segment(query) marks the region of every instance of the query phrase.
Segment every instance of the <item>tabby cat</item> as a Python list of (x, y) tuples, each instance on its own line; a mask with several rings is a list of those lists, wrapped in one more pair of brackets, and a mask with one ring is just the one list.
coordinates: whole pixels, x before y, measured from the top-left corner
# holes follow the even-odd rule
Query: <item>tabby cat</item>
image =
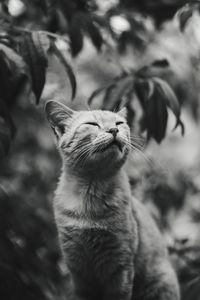
[(117, 113), (99, 110), (75, 112), (57, 101), (49, 101), (46, 106), (46, 115), (57, 138), (57, 145), (63, 160), (62, 172), (55, 195), (54, 204), (55, 218), (59, 234), (60, 242), (66, 262), (73, 278), (75, 299), (90, 300), (146, 300), (179, 300), (179, 290), (176, 276), (169, 262), (166, 249), (161, 236), (155, 224), (140, 202), (133, 198), (130, 190), (128, 178), (124, 170), (123, 166), (131, 148), (130, 131), (126, 121), (126, 110), (123, 109)]

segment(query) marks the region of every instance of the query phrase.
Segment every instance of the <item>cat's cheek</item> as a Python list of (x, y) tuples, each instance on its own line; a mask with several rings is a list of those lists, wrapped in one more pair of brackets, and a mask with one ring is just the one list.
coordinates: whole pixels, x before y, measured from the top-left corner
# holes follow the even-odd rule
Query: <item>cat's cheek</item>
[(70, 153), (73, 146), (73, 142), (72, 141), (68, 141), (65, 139), (61, 140), (60, 139), (59, 147), (61, 150), (63, 154), (68, 154)]

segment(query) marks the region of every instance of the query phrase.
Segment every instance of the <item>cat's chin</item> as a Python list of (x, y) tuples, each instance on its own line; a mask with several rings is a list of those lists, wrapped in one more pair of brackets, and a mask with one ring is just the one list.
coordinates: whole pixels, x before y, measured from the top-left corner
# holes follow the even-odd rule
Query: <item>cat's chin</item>
[(113, 141), (113, 142), (105, 146), (101, 151), (101, 152), (110, 151), (120, 151), (122, 154), (123, 150), (123, 145), (119, 142), (116, 140)]
[(109, 152), (119, 153), (123, 154), (125, 146), (125, 145), (121, 143), (121, 142), (117, 140), (114, 140), (104, 145), (102, 145), (100, 149), (95, 151), (95, 154), (103, 155), (106, 154), (104, 155), (111, 153)]
[(95, 155), (97, 157), (104, 158), (108, 157), (114, 159), (119, 159), (123, 157), (125, 152), (125, 147), (122, 146), (115, 143), (112, 144), (106, 147), (100, 151), (96, 152)]
[(101, 151), (100, 151), (97, 153), (95, 153), (95, 158), (96, 162), (99, 161), (102, 166), (103, 163), (104, 167), (108, 167), (109, 165), (113, 165), (113, 167), (116, 163), (117, 165), (121, 162), (123, 162), (125, 161), (128, 154), (128, 150), (126, 146), (124, 145), (120, 145), (113, 143)]

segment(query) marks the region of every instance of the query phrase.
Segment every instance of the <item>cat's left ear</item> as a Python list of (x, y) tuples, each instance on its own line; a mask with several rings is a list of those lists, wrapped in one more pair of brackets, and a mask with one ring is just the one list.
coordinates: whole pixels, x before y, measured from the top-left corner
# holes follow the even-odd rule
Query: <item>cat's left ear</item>
[(50, 101), (46, 103), (45, 109), (46, 115), (49, 122), (55, 134), (59, 137), (65, 132), (65, 127), (68, 119), (73, 117), (71, 116), (73, 116), (75, 112), (71, 109), (59, 102), (55, 101)]
[(125, 119), (127, 119), (127, 116), (128, 112), (126, 107), (123, 108), (119, 111), (118, 112), (119, 115)]

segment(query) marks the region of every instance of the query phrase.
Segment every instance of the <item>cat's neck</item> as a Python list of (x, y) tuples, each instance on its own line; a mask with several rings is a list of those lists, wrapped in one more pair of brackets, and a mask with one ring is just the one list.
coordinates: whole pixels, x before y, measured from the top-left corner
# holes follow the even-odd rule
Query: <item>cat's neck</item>
[(58, 186), (56, 193), (56, 197), (58, 202), (67, 210), (76, 211), (83, 211), (88, 214), (94, 214), (98, 215), (105, 214), (106, 211), (110, 211), (110, 207), (114, 209), (122, 205), (121, 201), (124, 201), (125, 206), (130, 196), (130, 189), (127, 177), (123, 169), (118, 170), (116, 173), (111, 176), (104, 178), (96, 176), (79, 176), (76, 174), (71, 173), (67, 167), (63, 167), (63, 169)]

